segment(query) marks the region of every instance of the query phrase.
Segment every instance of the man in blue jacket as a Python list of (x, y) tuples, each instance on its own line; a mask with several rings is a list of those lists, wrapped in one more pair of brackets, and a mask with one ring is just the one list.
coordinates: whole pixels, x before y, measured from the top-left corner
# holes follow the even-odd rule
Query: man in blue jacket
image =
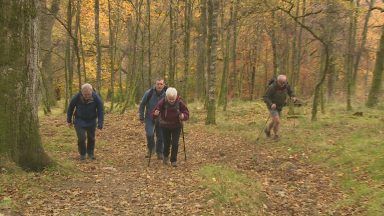
[[(94, 160), (95, 158), (94, 154), (95, 142), (95, 133), (96, 127), (101, 130), (103, 127), (104, 114), (103, 111), (103, 103), (100, 97), (94, 92), (92, 86), (87, 83), (82, 85), (81, 92), (77, 94), (71, 99), (67, 112), (67, 122), (69, 127), (73, 126), (72, 125), (72, 118), (74, 115), (74, 124), (78, 140), (78, 149), (80, 156), (80, 160), (84, 160), (87, 154), (90, 159)], [(87, 146), (86, 143), (86, 138), (87, 140)]]
[[(161, 78), (157, 78), (155, 84), (155, 86), (147, 90), (142, 98), (139, 108), (139, 116), (140, 122), (145, 124), (145, 128), (147, 141), (147, 153), (146, 158), (156, 151), (158, 160), (163, 160), (163, 142), (161, 129), (159, 126), (158, 122), (153, 119), (151, 113), (154, 108), (161, 99), (165, 97), (165, 89), (166, 91), (164, 80)], [(156, 131), (156, 144), (154, 137)]]

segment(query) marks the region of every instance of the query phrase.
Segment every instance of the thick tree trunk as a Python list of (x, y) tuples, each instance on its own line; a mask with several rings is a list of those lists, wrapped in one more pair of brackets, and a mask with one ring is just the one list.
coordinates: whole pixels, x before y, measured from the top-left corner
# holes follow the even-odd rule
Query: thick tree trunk
[(376, 58), (375, 67), (373, 72), (373, 76), (371, 88), (369, 93), (368, 98), (366, 105), (369, 107), (373, 107), (377, 105), (378, 104), (379, 94), (381, 89), (382, 83), (382, 76), (384, 68), (384, 26), (382, 26), (382, 30), (381, 35), (380, 42), (377, 53), (376, 54)]
[(216, 60), (217, 56), (216, 52), (217, 46), (217, 27), (218, 7), (219, 3), (218, 0), (208, 0), (208, 47), (210, 51), (209, 61), (208, 84), (208, 96), (207, 111), (206, 124), (216, 124), (216, 110), (215, 101), (216, 96), (215, 92), (216, 84)]
[[(0, 96), (0, 149), (2, 153), (7, 152), (15, 162), (25, 170), (39, 171), (53, 163), (43, 150), (40, 137), (37, 112), (38, 106), (38, 61), (39, 45), (38, 47), (39, 33), (38, 17), (36, 13), (39, 4), (38, 0), (28, 1), (0, 1), (0, 26), (8, 26), (0, 32), (0, 89), (2, 93)], [(24, 17), (19, 15), (24, 13)]]

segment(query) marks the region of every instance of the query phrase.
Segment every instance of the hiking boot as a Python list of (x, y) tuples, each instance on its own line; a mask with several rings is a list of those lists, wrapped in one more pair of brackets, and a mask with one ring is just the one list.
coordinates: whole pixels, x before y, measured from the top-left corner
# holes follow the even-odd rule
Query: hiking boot
[(268, 131), (268, 128), (265, 128), (264, 131), (266, 135), (266, 137), (269, 137), (267, 138), (271, 137), (271, 133), (269, 129)]
[(169, 158), (167, 157), (163, 157), (163, 163), (164, 165), (168, 165), (169, 163)]
[(159, 160), (163, 160), (164, 156), (163, 158), (163, 154), (159, 153), (157, 153), (157, 159)]
[(280, 136), (276, 134), (275, 136), (274, 134), (273, 140), (278, 141), (280, 140)]
[(89, 159), (94, 160), (96, 159), (94, 155), (93, 154), (89, 154), (88, 157)]
[(177, 162), (175, 161), (176, 162), (171, 162), (171, 166), (173, 167), (177, 167)]
[(86, 156), (84, 155), (80, 155), (80, 158), (78, 158), (82, 161), (86, 159)]

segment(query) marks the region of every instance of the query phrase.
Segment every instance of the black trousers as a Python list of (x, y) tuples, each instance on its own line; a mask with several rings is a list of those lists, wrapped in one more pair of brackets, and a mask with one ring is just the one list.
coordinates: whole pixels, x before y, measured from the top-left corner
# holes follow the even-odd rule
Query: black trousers
[[(89, 155), (94, 155), (95, 141), (95, 133), (96, 127), (83, 127), (75, 125), (76, 132), (78, 140), (78, 148), (79, 154), (85, 156), (87, 152), (88, 154)], [(87, 144), (86, 142), (87, 140)]]
[(179, 128), (162, 128), (163, 137), (164, 145), (164, 157), (169, 157), (170, 151), (170, 147), (172, 147), (171, 150), (171, 155), (170, 160), (171, 162), (175, 162), (177, 161), (177, 157), (179, 142), (180, 135), (181, 131), (181, 127), (177, 127)]

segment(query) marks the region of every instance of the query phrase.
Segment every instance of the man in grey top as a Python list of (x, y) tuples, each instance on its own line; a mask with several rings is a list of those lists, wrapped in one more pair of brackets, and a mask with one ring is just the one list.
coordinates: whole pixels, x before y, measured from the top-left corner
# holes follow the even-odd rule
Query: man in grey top
[[(161, 129), (158, 122), (153, 119), (151, 113), (157, 104), (161, 99), (165, 97), (165, 93), (166, 89), (164, 81), (162, 78), (157, 78), (155, 84), (155, 86), (147, 90), (144, 94), (141, 101), (139, 108), (139, 116), (140, 122), (145, 123), (145, 129), (147, 141), (147, 151), (146, 158), (156, 151), (158, 160), (163, 160), (163, 142)], [(156, 144), (154, 137), (156, 132)]]

